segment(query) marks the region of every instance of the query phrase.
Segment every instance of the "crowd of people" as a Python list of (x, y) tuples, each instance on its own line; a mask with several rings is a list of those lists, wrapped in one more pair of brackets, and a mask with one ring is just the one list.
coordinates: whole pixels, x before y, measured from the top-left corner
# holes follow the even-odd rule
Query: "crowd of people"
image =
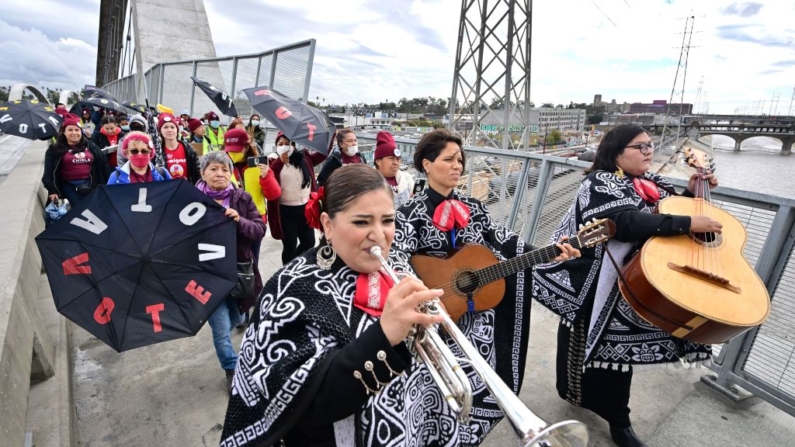
[[(187, 181), (222, 206), (237, 225), (237, 261), (250, 264), (257, 281), (247, 294), (231, 294), (209, 319), (218, 360), (226, 375), (230, 395), (221, 446), (256, 445), (317, 446), (336, 445), (392, 445), (397, 440), (422, 440), (417, 445), (479, 445), (504, 414), (469, 363), (461, 366), (473, 384), (473, 409), (465, 423), (449, 408), (426, 363), (415, 360), (410, 339), (414, 327), (437, 324), (440, 318), (420, 311), (420, 304), (442, 295), (442, 290), (428, 289), (415, 275), (409, 257), (419, 253), (445, 257), (472, 243), (486, 247), (502, 262), (533, 250), (521, 237), (493, 220), (483, 202), (457, 191), (467, 161), (461, 139), (443, 128), (428, 133), (419, 141), (412, 162), (419, 175), (427, 179), (427, 188), (415, 192), (413, 176), (399, 169), (402, 155), (390, 133), (378, 132), (371, 167), (359, 153), (356, 135), (347, 128), (336, 133), (336, 148), (327, 154), (301, 147), (280, 132), (271, 151), (266, 151), (258, 115), (221, 126), (217, 115), (212, 111), (201, 118), (160, 113), (156, 126), (166, 165), (154, 164), (154, 145), (144, 119), (101, 117), (90, 139), (84, 126), (86, 116), (67, 115), (58, 138), (47, 151), (43, 181), (52, 201), (66, 199), (74, 205), (99, 185), (176, 180)], [(558, 335), (557, 388), (562, 399), (595, 412), (609, 423), (611, 436), (618, 446), (645, 446), (631, 428), (629, 398), (633, 365), (704, 361), (710, 347), (676, 338), (643, 322), (618, 294), (616, 271), (604, 260), (601, 246), (577, 250), (565, 241), (582, 222), (594, 218), (611, 218), (617, 226), (613, 249), (622, 262), (649, 237), (721, 231), (720, 223), (708, 218), (651, 214), (658, 201), (677, 192), (666, 181), (648, 171), (654, 146), (642, 127), (623, 124), (605, 135), (570, 210), (553, 237), (560, 254), (552, 262), (506, 277), (504, 298), (494, 307), (475, 311), (473, 306), (456, 323), (514, 394), (521, 390), (529, 340), (531, 298), (537, 300), (562, 317)], [(282, 241), (282, 268), (264, 282), (259, 273), (260, 245), (269, 228), (272, 238)], [(370, 252), (377, 246), (402, 279), (396, 284)], [(245, 327), (242, 344), (236, 353), (230, 335), (234, 327)], [(115, 166), (102, 148), (119, 145)], [(684, 195), (692, 195), (697, 179), (694, 175)], [(718, 181), (710, 174), (705, 177), (713, 188)], [(455, 355), (461, 350), (449, 342)]]

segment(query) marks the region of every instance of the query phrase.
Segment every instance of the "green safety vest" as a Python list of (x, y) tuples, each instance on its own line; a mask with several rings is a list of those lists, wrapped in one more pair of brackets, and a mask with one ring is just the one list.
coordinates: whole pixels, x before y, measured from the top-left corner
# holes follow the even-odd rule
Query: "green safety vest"
[(215, 151), (219, 150), (223, 147), (224, 141), (224, 135), (226, 130), (224, 126), (219, 126), (218, 131), (218, 138), (215, 134), (209, 124), (205, 133), (206, 139), (208, 139), (210, 144), (209, 151)]

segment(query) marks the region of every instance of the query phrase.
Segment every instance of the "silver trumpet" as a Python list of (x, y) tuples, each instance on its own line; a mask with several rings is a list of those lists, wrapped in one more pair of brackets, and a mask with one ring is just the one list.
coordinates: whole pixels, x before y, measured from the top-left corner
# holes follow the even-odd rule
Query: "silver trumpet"
[[(581, 422), (572, 420), (549, 424), (534, 414), (513, 392), (482, 357), (476, 348), (472, 345), (440, 304), (438, 298), (424, 303), (422, 310), (431, 315), (440, 315), (443, 319), (440, 325), (460, 348), (463, 352), (466, 358), (460, 360), (470, 364), (474, 370), (481, 378), (514, 429), (521, 447), (586, 447), (589, 439), (587, 427)], [(409, 336), (412, 348), (421, 361), (426, 364), (431, 375), (451, 409), (461, 423), (468, 421), (472, 402), (472, 391), (468, 377), (461, 367), (459, 361), (439, 335), (435, 327), (425, 327), (415, 326)], [(372, 246), (369, 253), (379, 260), (385, 272), (396, 284), (401, 280), (382, 255), (381, 247)]]

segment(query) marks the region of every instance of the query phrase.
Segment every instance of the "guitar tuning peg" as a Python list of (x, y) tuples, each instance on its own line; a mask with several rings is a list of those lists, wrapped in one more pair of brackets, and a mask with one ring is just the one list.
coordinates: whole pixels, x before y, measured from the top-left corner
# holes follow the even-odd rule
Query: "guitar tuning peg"
[(585, 226), (584, 224), (580, 224), (578, 228), (578, 230), (582, 230)]

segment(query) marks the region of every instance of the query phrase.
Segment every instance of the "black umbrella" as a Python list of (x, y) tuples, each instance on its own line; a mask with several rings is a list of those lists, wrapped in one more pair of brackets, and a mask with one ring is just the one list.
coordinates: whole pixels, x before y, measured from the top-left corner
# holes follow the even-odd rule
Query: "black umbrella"
[(266, 117), (268, 121), (283, 132), (290, 140), (327, 154), (332, 143), (335, 131), (335, 125), (329, 116), (323, 112), (299, 101), (290, 98), (272, 89), (264, 87), (255, 87), (243, 90), (250, 101), (252, 107)]
[(196, 334), (237, 283), (236, 258), (236, 224), (223, 214), (225, 209), (184, 180), (101, 186), (36, 238), (58, 311), (118, 351), (122, 351)]
[(85, 107), (93, 107), (91, 106), (99, 107), (120, 113), (127, 114), (127, 108), (121, 103), (113, 99), (108, 99), (99, 97), (83, 98), (78, 104), (80, 108)]
[(102, 98), (112, 100), (118, 102), (110, 93), (106, 91), (95, 86), (85, 84), (81, 94), (83, 98)]
[(194, 82), (211, 100), (219, 109), (221, 113), (227, 116), (234, 117), (238, 116), (236, 109), (231, 97), (217, 89), (216, 87), (198, 77), (190, 77)]
[(0, 132), (33, 140), (43, 140), (57, 135), (63, 122), (63, 118), (55, 112), (49, 104), (35, 100), (24, 99), (0, 103)]
[(138, 104), (133, 102), (127, 101), (123, 101), (121, 104), (125, 107), (141, 114), (145, 114), (146, 112), (146, 106), (142, 104)]

